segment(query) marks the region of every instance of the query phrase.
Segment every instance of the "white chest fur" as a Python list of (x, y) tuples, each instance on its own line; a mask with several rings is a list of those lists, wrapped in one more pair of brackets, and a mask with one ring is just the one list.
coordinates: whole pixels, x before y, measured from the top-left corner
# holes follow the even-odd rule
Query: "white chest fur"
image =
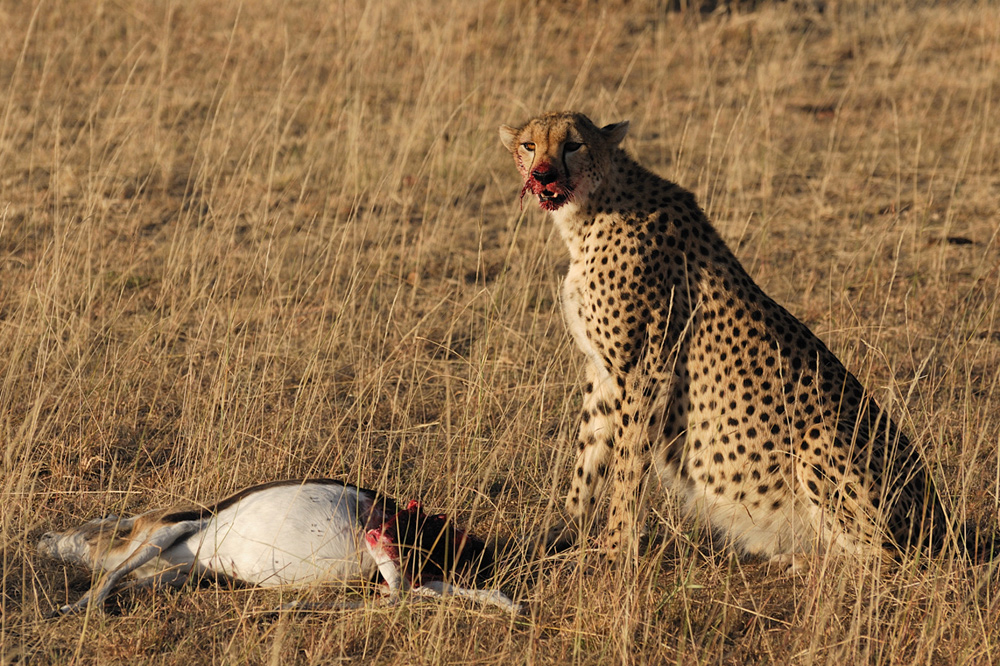
[(586, 319), (588, 305), (587, 296), (589, 288), (583, 262), (573, 261), (563, 284), (561, 295), (561, 304), (565, 320), (570, 333), (578, 347), (586, 356), (592, 367), (597, 381), (602, 382), (611, 375), (602, 355), (589, 336)]

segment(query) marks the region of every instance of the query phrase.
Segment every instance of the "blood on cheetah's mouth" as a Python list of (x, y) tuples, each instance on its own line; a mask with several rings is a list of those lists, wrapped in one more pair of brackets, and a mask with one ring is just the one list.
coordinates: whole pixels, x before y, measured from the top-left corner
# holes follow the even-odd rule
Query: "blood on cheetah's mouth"
[(540, 207), (544, 210), (549, 211), (554, 211), (561, 207), (566, 203), (572, 199), (572, 190), (559, 183), (554, 183), (544, 184), (540, 183), (534, 178), (527, 178), (521, 191), (521, 197), (522, 201), (525, 194), (529, 192), (536, 195), (538, 198)]

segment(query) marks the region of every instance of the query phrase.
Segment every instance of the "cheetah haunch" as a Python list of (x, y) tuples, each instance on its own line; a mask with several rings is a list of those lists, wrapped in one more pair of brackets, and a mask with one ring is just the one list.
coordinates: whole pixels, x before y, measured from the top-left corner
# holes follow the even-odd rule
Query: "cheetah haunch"
[[(607, 484), (611, 487), (609, 523), (604, 545), (609, 558), (633, 544), (644, 518), (644, 493), (651, 466), (661, 482), (680, 494), (687, 510), (705, 520), (738, 551), (795, 566), (797, 556), (814, 552), (881, 555), (930, 542), (932, 531), (944, 534), (944, 516), (922, 460), (906, 438), (831, 351), (806, 326), (760, 290), (706, 218), (691, 193), (641, 167), (619, 146), (628, 131), (627, 121), (598, 128), (583, 114), (566, 112), (538, 116), (520, 127), (501, 126), (500, 137), (525, 181), (522, 191), (536, 195), (542, 208), (549, 211), (570, 251), (571, 263), (561, 291), (562, 308), (571, 334), (587, 359), (587, 382), (577, 444), (578, 454), (566, 507), (577, 527), (585, 526)], [(558, 525), (550, 535), (567, 533)]]

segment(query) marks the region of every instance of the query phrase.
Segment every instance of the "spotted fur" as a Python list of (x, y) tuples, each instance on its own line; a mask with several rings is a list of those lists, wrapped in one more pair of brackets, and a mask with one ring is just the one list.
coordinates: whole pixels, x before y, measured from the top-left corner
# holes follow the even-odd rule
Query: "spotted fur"
[(526, 191), (537, 195), (542, 208), (549, 211), (569, 249), (571, 263), (562, 288), (561, 305), (571, 334), (587, 360), (587, 380), (577, 442), (578, 452), (566, 508), (577, 526), (590, 517), (606, 485), (612, 490), (605, 550), (611, 557), (635, 542), (642, 519), (646, 481), (651, 472), (680, 495), (688, 511), (708, 521), (738, 551), (794, 565), (796, 557), (815, 552), (882, 555), (928, 542), (933, 526), (943, 527), (943, 513), (919, 454), (851, 373), (810, 329), (760, 289), (706, 218), (691, 193), (641, 167), (621, 147), (628, 123), (598, 127), (583, 114), (566, 112), (541, 115), (518, 127), (500, 127), (501, 141), (513, 155)]

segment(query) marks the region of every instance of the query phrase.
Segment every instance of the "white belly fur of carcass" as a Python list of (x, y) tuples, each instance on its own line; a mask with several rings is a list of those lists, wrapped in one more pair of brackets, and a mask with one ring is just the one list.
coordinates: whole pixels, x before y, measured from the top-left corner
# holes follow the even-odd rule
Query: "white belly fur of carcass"
[(371, 579), (377, 567), (366, 549), (358, 515), (362, 501), (356, 489), (346, 486), (319, 484), (304, 484), (270, 488), (265, 492), (248, 494), (207, 521), (203, 529), (170, 547), (161, 557), (172, 562), (191, 561), (197, 573), (214, 572), (260, 586), (271, 586), (317, 582), (358, 582)]

